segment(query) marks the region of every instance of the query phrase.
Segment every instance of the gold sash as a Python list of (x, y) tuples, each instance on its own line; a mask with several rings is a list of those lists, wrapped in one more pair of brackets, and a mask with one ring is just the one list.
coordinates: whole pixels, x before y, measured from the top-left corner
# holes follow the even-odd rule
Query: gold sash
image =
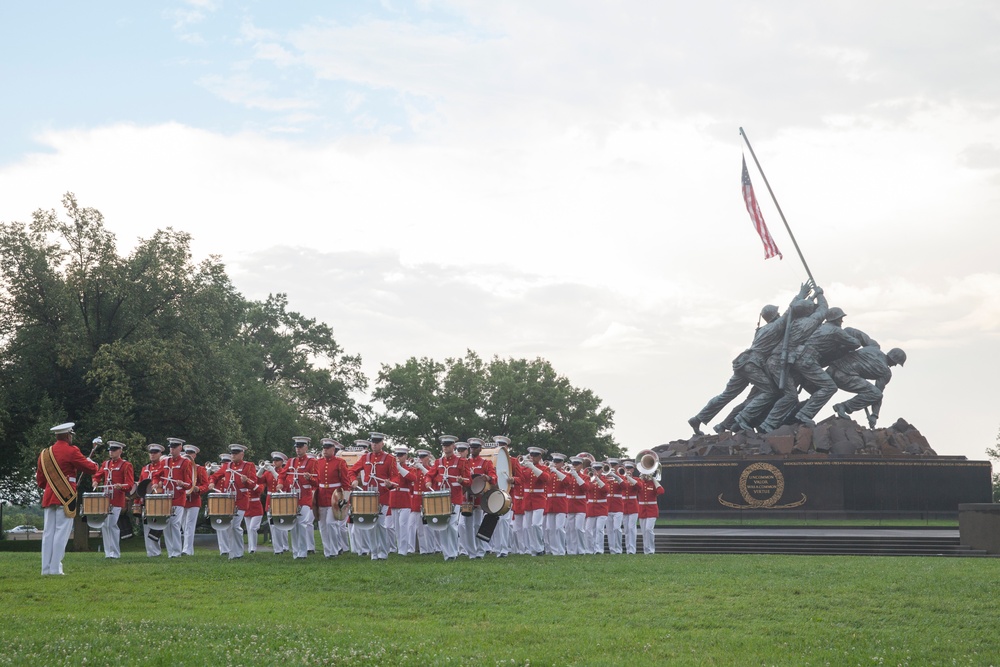
[(57, 463), (51, 447), (43, 450), (40, 456), (40, 464), (48, 485), (52, 490), (62, 505), (64, 513), (67, 517), (72, 518), (76, 516), (78, 497), (77, 493), (62, 470)]

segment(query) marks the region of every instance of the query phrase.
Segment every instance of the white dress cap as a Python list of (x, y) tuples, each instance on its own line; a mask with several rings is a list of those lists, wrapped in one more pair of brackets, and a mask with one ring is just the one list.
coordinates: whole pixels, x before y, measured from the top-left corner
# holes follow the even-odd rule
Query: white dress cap
[(493, 436), (493, 441), (499, 446), (510, 446), (511, 442), (510, 438), (503, 436)]
[(311, 442), (311, 438), (304, 436), (294, 436), (293, 440), (297, 446), (310, 443)]
[(458, 438), (452, 435), (443, 435), (439, 437), (439, 441), (442, 445), (449, 444), (453, 444), (457, 442)]
[(185, 441), (183, 439), (172, 437), (168, 437), (167, 440), (169, 446), (172, 447), (185, 444)]
[(162, 453), (166, 449), (161, 445), (156, 443), (152, 443), (146, 447), (149, 452), (157, 451)]
[(238, 451), (245, 452), (247, 448), (245, 445), (239, 444), (234, 443), (229, 445), (230, 453), (234, 453)]
[(53, 427), (49, 430), (53, 433), (56, 434), (74, 433), (73, 429), (76, 423), (73, 422), (67, 422)]
[(196, 446), (192, 445), (185, 445), (184, 450), (186, 452), (196, 454), (200, 453), (200, 449)]
[(270, 456), (272, 460), (279, 459), (283, 461), (287, 461), (288, 456), (281, 452), (277, 451), (273, 451)]

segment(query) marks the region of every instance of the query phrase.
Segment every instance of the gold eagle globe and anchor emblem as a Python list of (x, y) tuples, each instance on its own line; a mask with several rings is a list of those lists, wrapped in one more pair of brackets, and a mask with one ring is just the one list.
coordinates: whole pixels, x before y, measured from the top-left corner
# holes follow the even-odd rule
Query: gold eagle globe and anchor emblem
[(742, 505), (730, 502), (723, 498), (724, 493), (719, 494), (718, 499), (721, 504), (727, 507), (735, 509), (788, 509), (803, 505), (807, 499), (806, 493), (801, 494), (801, 499), (791, 503), (781, 505), (777, 504), (784, 491), (785, 483), (783, 475), (780, 469), (770, 463), (758, 462), (750, 465), (742, 471), (739, 481), (739, 491), (746, 504)]

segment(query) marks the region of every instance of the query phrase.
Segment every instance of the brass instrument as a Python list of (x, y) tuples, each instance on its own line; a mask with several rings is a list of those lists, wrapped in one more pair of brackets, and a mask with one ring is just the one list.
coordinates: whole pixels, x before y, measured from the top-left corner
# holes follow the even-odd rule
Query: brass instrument
[(652, 450), (648, 449), (640, 451), (636, 457), (636, 470), (640, 473), (640, 477), (644, 479), (654, 479), (659, 477), (661, 466), (659, 456)]

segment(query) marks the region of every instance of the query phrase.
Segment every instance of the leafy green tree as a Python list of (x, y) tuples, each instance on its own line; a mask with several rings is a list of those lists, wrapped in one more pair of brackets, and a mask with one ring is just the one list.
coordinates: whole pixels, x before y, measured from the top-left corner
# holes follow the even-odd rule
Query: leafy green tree
[(395, 438), (411, 445), (434, 445), (439, 434), (448, 433), (461, 437), (504, 435), (513, 438), (515, 451), (523, 451), (528, 444), (569, 453), (588, 451), (599, 457), (622, 454), (611, 433), (614, 413), (592, 391), (574, 387), (567, 378), (558, 374), (547, 360), (502, 359), (495, 357), (487, 364), (472, 350), (462, 358), (449, 358), (443, 363), (426, 358), (411, 358), (402, 364), (381, 366), (373, 396), (386, 407), (380, 419), (384, 429)]
[(285, 295), (272, 295), (262, 302), (248, 301), (234, 288), (217, 256), (196, 264), (191, 258), (191, 235), (168, 228), (139, 241), (131, 253), (121, 255), (98, 210), (79, 206), (72, 193), (64, 196), (65, 219), (51, 211), (36, 211), (30, 223), (0, 223), (0, 434), (0, 479), (19, 480), (33, 469), (38, 450), (50, 440), (47, 428), (58, 421), (77, 421), (78, 442), (100, 435), (124, 442), (133, 464), (145, 461), (144, 444), (171, 436), (183, 437), (205, 448), (239, 442), (249, 445), (253, 456), (290, 443), (293, 434), (324, 435), (332, 430), (356, 427), (367, 413), (354, 399), (367, 387), (358, 357), (345, 354), (328, 326), (289, 310)]

